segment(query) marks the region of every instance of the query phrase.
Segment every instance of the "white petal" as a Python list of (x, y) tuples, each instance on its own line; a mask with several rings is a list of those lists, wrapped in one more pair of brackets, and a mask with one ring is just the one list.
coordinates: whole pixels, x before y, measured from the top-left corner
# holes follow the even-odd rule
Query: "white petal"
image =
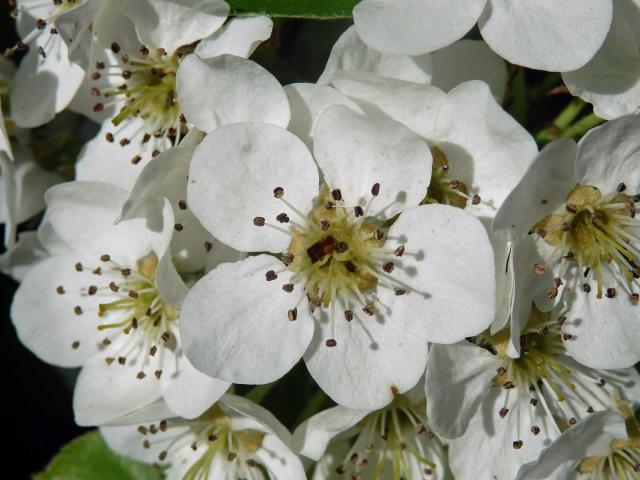
[(285, 443), (290, 443), (291, 437), (290, 433), (270, 411), (246, 398), (230, 394), (225, 394), (220, 401), (219, 405), (226, 413), (235, 419), (239, 416), (251, 421), (260, 428), (261, 431), (272, 433)]
[(201, 58), (205, 59), (224, 54), (230, 54), (241, 57), (248, 58), (262, 42), (268, 40), (271, 35), (273, 27), (273, 22), (269, 17), (263, 16), (256, 16), (254, 17), (233, 17), (221, 28), (212, 35), (198, 43), (194, 52)]
[(265, 254), (234, 263), (222, 264), (201, 279), (190, 291), (183, 304), (181, 315), (181, 328), (184, 351), (195, 367), (213, 377), (240, 383), (267, 383), (279, 379), (299, 360), (310, 342), (313, 331), (313, 324), (305, 304), (298, 311), (297, 321), (289, 321), (287, 311), (295, 307), (301, 293), (290, 294), (282, 291), (282, 285), (290, 282), (291, 273), (287, 271), (279, 273), (277, 280), (267, 281), (265, 277), (266, 272), (272, 270), (277, 271), (283, 268), (283, 264), (273, 257)]
[(290, 451), (288, 447), (279, 439), (273, 435), (266, 435), (263, 439), (262, 445), (255, 453), (258, 461), (264, 465), (269, 472), (271, 477), (277, 480), (306, 480), (306, 474), (300, 459)]
[(314, 142), (314, 152), (316, 160), (330, 189), (340, 189), (346, 205), (366, 205), (372, 197), (371, 190), (374, 184), (379, 183), (379, 194), (368, 210), (368, 215), (387, 220), (406, 208), (416, 205), (423, 199), (431, 177), (431, 154), (425, 142), (401, 124), (390, 119), (369, 117), (359, 114), (344, 106), (335, 106), (326, 110), (318, 122)]
[(612, 411), (601, 411), (591, 415), (566, 431), (548, 447), (544, 449), (536, 461), (523, 465), (515, 480), (564, 480), (571, 477), (575, 472), (580, 461), (587, 457), (609, 455), (611, 450), (610, 445), (612, 441), (627, 438), (627, 434), (624, 419)]
[(188, 45), (212, 34), (224, 23), (229, 12), (229, 5), (222, 0), (200, 0), (196, 2), (184, 0), (137, 0), (133, 3), (128, 3), (124, 11), (136, 25), (136, 30), (142, 43), (150, 47), (163, 47), (170, 56), (181, 46)]
[(297, 427), (293, 435), (293, 441), (292, 446), (296, 452), (309, 458), (317, 461), (324, 455), (329, 444), (335, 436), (353, 427), (365, 417), (371, 411), (365, 410), (357, 410), (349, 409), (341, 406), (337, 406), (318, 413), (307, 420)]
[(640, 107), (640, 54), (637, 47), (638, 43), (637, 31), (640, 24), (640, 10), (635, 0), (619, 0), (614, 3), (613, 21), (607, 37), (603, 45), (593, 58), (580, 69), (562, 74), (564, 82), (572, 94), (594, 105), (594, 111), (600, 118), (613, 119), (628, 114), (636, 113)]
[[(629, 294), (619, 285), (618, 292), (614, 298), (603, 297), (598, 300), (595, 290), (587, 294), (580, 288), (565, 289), (564, 296), (568, 306), (567, 318), (562, 331), (572, 336), (564, 344), (571, 356), (584, 365), (594, 368), (622, 368), (629, 367), (640, 361), (640, 338), (639, 307), (630, 299)], [(614, 284), (608, 269), (604, 269), (604, 284), (606, 288)], [(581, 277), (581, 271), (576, 274)], [(581, 278), (578, 278), (579, 286)]]
[[(142, 366), (137, 362), (128, 362), (124, 366), (114, 362), (110, 365), (105, 362), (105, 355), (100, 354), (93, 357), (83, 368), (78, 377), (74, 391), (73, 406), (76, 423), (84, 426), (105, 424), (111, 422), (117, 422), (120, 418), (145, 407), (151, 404), (161, 397), (160, 381), (153, 375), (147, 375), (141, 379), (136, 376)], [(164, 355), (170, 355), (169, 351), (165, 351)]]
[(488, 48), (485, 42), (474, 40), (461, 40), (432, 54), (432, 75), (431, 84), (443, 90), (448, 91), (460, 84), (470, 80), (482, 80), (488, 84), (496, 101), (501, 102), (504, 98), (507, 81), (507, 70), (505, 62)]
[[(36, 265), (27, 273), (14, 297), (11, 309), (11, 316), (21, 342), (46, 362), (65, 367), (73, 367), (80, 366), (97, 353), (103, 335), (97, 330), (98, 320), (96, 314), (97, 302), (86, 295), (81, 294), (81, 289), (86, 289), (92, 281), (88, 273), (75, 271), (75, 263), (85, 260), (80, 254), (55, 256), (45, 260)], [(56, 293), (59, 286), (63, 287), (65, 294)], [(74, 310), (78, 305), (82, 310), (78, 316)], [(75, 342), (79, 342), (77, 348), (73, 348)]]
[(518, 183), (533, 160), (537, 152), (537, 146), (532, 136), (512, 117), (497, 104), (486, 84), (479, 81), (470, 81), (456, 87), (447, 96), (456, 117), (448, 134), (441, 140), (436, 143), (448, 158), (451, 174), (466, 184), (474, 193), (478, 193), (482, 199), (481, 204), (475, 207), (470, 205), (470, 209), (479, 214), (493, 217), (507, 196)]
[(354, 70), (374, 73), (383, 76), (424, 84), (431, 83), (432, 61), (430, 54), (415, 56), (382, 53), (367, 46), (358, 35), (355, 26), (351, 26), (345, 31), (334, 45), (324, 70), (317, 83), (322, 84), (328, 84), (337, 70)]
[(426, 373), (427, 414), (430, 424), (436, 432), (447, 438), (455, 438), (461, 436), (466, 430), (471, 419), (475, 415), (489, 388), (493, 383), (496, 376), (496, 371), (502, 362), (488, 351), (469, 342), (464, 341), (453, 345), (431, 345)]
[[(69, 61), (67, 47), (58, 35), (41, 34), (36, 39), (35, 43), (23, 59), (13, 81), (10, 98), (12, 119), (21, 127), (34, 127), (39, 126), (53, 119), (54, 115), (66, 107), (72, 99), (80, 86), (85, 75), (84, 71), (78, 66)], [(37, 47), (42, 47), (46, 54), (44, 58), (37, 52)]]
[(118, 215), (127, 195), (125, 191), (106, 183), (75, 181), (51, 187), (46, 194), (47, 209), (47, 217), (57, 236), (73, 249), (94, 258), (96, 263), (101, 255), (108, 254), (116, 262), (132, 266), (150, 250), (143, 221), (136, 219), (121, 223), (117, 225), (113, 224)]
[(576, 180), (574, 171), (578, 147), (572, 140), (563, 139), (552, 142), (543, 149), (526, 171), (519, 183), (507, 197), (495, 217), (493, 224), (493, 230), (509, 239), (514, 240), (527, 234), (534, 224), (549, 214), (553, 213), (565, 202), (568, 194), (575, 185)]
[(555, 0), (538, 0), (534, 2), (526, 0), (488, 0), (488, 4), (478, 22), (482, 36), (492, 49), (509, 62), (538, 70), (559, 71), (570, 71), (579, 68), (589, 61), (601, 46), (610, 27), (613, 9), (611, 0), (565, 0), (560, 7)]
[(389, 240), (385, 246), (393, 249), (403, 244), (407, 252), (400, 258), (394, 259), (396, 266), (390, 280), (406, 286), (407, 294), (398, 298), (394, 305), (393, 316), (399, 318), (406, 316), (418, 316), (421, 321), (421, 331), (413, 334), (424, 335), (431, 343), (453, 343), (477, 334), (489, 326), (495, 314), (495, 289), (494, 254), (486, 231), (480, 221), (470, 214), (458, 208), (440, 205), (426, 205), (404, 211), (388, 232)]
[(202, 414), (218, 400), (229, 387), (230, 383), (212, 378), (200, 372), (194, 368), (182, 352), (178, 352), (175, 358), (171, 358), (164, 365), (161, 381), (162, 396), (170, 409), (177, 415), (184, 418), (194, 418)]
[[(354, 319), (348, 323), (340, 309), (332, 325), (325, 311), (317, 321), (313, 339), (304, 357), (309, 372), (318, 384), (335, 402), (348, 408), (372, 410), (381, 408), (393, 401), (395, 392), (404, 393), (413, 387), (423, 375), (427, 360), (427, 344), (423, 319), (417, 311), (398, 315), (399, 305), (411, 295), (396, 297), (393, 291), (379, 289), (375, 296), (381, 306), (373, 317), (361, 312), (359, 307), (354, 309)], [(325, 341), (330, 338), (337, 340), (337, 347), (327, 347)]]
[[(76, 179), (106, 182), (120, 187), (126, 190), (131, 190), (138, 176), (146, 164), (151, 160), (154, 150), (161, 151), (170, 147), (171, 143), (166, 137), (160, 138), (153, 137), (150, 141), (143, 143), (146, 123), (142, 118), (126, 118), (117, 128), (109, 120), (103, 123), (99, 132), (93, 139), (86, 143), (79, 155), (76, 167)], [(109, 132), (115, 136), (114, 141), (109, 141), (106, 137)]]
[[(7, 132), (5, 120), (2, 110), (2, 106), (0, 104), (0, 152), (5, 152), (9, 159), (13, 160), (13, 156), (11, 144), (9, 136)], [(2, 73), (0, 71), (0, 80), (4, 80)], [(1, 62), (0, 66), (2, 66)]]
[(443, 137), (448, 132), (453, 121), (452, 111), (446, 96), (440, 89), (429, 85), (422, 85), (362, 72), (354, 72), (342, 71), (336, 73), (332, 80), (332, 85), (344, 94), (357, 101), (363, 110), (373, 116), (378, 116), (382, 113), (405, 125), (419, 135), (429, 140), (433, 140)]
[(267, 223), (279, 225), (276, 221), (276, 216), (285, 211), (296, 221), (304, 221), (279, 199), (274, 198), (273, 190), (277, 187), (284, 188), (284, 200), (304, 214), (311, 211), (313, 198), (318, 195), (319, 183), (317, 168), (309, 151), (299, 139), (289, 132), (278, 127), (263, 123), (245, 123), (221, 127), (210, 133), (196, 149), (192, 160), (189, 174), (188, 205), (205, 228), (222, 242), (240, 251), (263, 251), (282, 252), (289, 245), (291, 238), (284, 229), (254, 226), (254, 218), (259, 216), (265, 218)]
[(80, 66), (83, 70), (87, 71), (90, 66), (90, 52), (92, 41), (94, 36), (93, 27), (93, 22), (95, 18), (99, 16), (98, 12), (101, 7), (103, 2), (97, 1), (84, 0), (71, 4), (64, 5), (65, 13), (58, 16), (55, 20), (55, 27), (60, 33), (60, 38), (66, 43), (68, 52), (69, 59), (75, 64)]
[(21, 233), (18, 238), (17, 242), (0, 256), (0, 271), (17, 281), (22, 282), (27, 273), (38, 263), (48, 257), (48, 253), (44, 248), (39, 240), (37, 233), (34, 231), (27, 231)]
[(334, 105), (343, 105), (357, 112), (362, 113), (362, 111), (358, 105), (350, 99), (331, 87), (315, 84), (298, 83), (300, 84), (292, 84), (284, 87), (285, 92), (289, 100), (291, 111), (291, 117), (288, 129), (304, 142), (310, 150), (313, 148), (313, 139), (317, 122), (326, 109)]
[[(110, 49), (113, 42), (116, 42), (123, 52), (128, 52), (138, 54), (141, 42), (137, 35), (135, 26), (132, 20), (127, 16), (130, 6), (144, 8), (146, 2), (137, 2), (131, 5), (130, 0), (110, 0), (106, 2), (102, 2), (101, 14), (96, 17), (94, 24), (94, 29), (99, 44), (106, 49)], [(152, 17), (147, 21), (153, 21)]]
[(365, 0), (354, 6), (353, 15), (355, 24), (359, 34), (366, 44), (375, 49), (387, 53), (400, 53), (414, 55), (430, 52), (446, 46), (463, 37), (475, 24), (487, 0), (457, 0), (453, 3), (449, 0)]
[(635, 193), (640, 190), (640, 170), (638, 166), (638, 155), (640, 155), (640, 117), (634, 116), (627, 116), (616, 120), (612, 121), (591, 130), (582, 138), (579, 144), (579, 153), (576, 162), (576, 178), (579, 182), (599, 188), (604, 195), (614, 194), (619, 183), (625, 183), (630, 191)]
[(182, 61), (176, 77), (178, 95), (181, 108), (188, 121), (192, 123), (202, 131), (209, 132), (220, 126), (241, 122), (258, 121), (286, 127), (289, 121), (290, 113), (287, 98), (280, 84), (269, 72), (255, 62), (231, 55), (222, 55), (204, 60), (195, 55), (189, 55)]
[[(530, 394), (515, 392), (507, 398), (495, 385), (483, 402), (476, 414), (472, 418), (464, 435), (450, 442), (449, 455), (451, 469), (456, 479), (503, 480), (512, 480), (516, 475), (521, 465), (536, 458), (541, 450), (550, 443), (556, 435), (555, 431), (544, 427), (553, 422), (540, 405), (533, 407), (530, 403)], [(502, 419), (498, 413), (503, 407), (509, 410), (508, 414)], [(512, 446), (514, 441), (523, 441), (522, 446), (518, 450)], [(540, 432), (536, 435), (530, 430), (533, 425), (540, 427)]]

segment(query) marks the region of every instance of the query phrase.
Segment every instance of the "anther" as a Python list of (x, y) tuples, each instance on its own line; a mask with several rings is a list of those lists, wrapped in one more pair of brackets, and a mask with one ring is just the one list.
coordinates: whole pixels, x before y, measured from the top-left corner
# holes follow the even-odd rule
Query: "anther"
[(284, 189), (281, 187), (277, 187), (273, 189), (273, 194), (275, 198), (282, 198), (284, 194)]
[[(162, 370), (156, 370), (154, 373), (155, 377), (158, 379), (160, 379), (162, 374)], [(161, 424), (161, 431), (162, 429), (162, 422)], [(165, 428), (166, 430), (166, 425)]]
[(586, 411), (588, 412), (586, 413), (592, 414), (590, 413), (594, 413), (595, 410), (594, 409), (592, 406), (589, 406)]
[(394, 268), (394, 264), (392, 261), (388, 261), (383, 264), (382, 268), (386, 273), (390, 273), (393, 272)]
[(290, 220), (289, 216), (285, 213), (284, 212), (277, 215), (276, 220), (280, 223), (288, 223)]
[(136, 156), (132, 157), (131, 162), (133, 165), (137, 165), (142, 159), (143, 158), (139, 155), (134, 155)]
[(208, 241), (205, 241), (204, 243), (204, 247), (207, 253), (210, 252), (213, 246), (212, 242)]
[(261, 227), (265, 225), (265, 218), (263, 217), (254, 217), (253, 222), (254, 225), (257, 226)]
[(346, 310), (344, 311), (345, 319), (349, 322), (353, 320), (354, 316), (352, 311), (350, 310)]
[(79, 348), (80, 344), (80, 342), (76, 340), (77, 341), (74, 341), (71, 345), (72, 349), (76, 350), (77, 349)]
[(336, 245), (336, 250), (341, 253), (345, 252), (348, 248), (347, 242), (341, 241)]
[(509, 411), (509, 409), (503, 407), (498, 411), (499, 415), (501, 418), (505, 418)]
[(36, 22), (36, 27), (37, 29), (42, 30), (45, 28), (46, 28), (47, 22), (43, 19), (38, 19)]
[(404, 254), (405, 250), (405, 246), (404, 245), (400, 245), (395, 249), (394, 254), (395, 256), (400, 257)]
[(475, 196), (474, 194), (471, 201), (472, 203), (472, 205), (476, 205), (480, 204), (481, 200), (481, 198), (479, 195), (475, 194)]
[(148, 440), (144, 440), (143, 445), (143, 446), (145, 449), (149, 449), (150, 447), (150, 441)]
[(337, 346), (337, 341), (334, 339), (327, 339), (325, 343), (327, 347), (331, 347), (330, 348)]
[(568, 341), (572, 339), (574, 337), (570, 334), (566, 334), (566, 333), (562, 335), (562, 339), (565, 341)]
[(181, 210), (186, 210), (187, 208), (187, 204), (185, 200), (179, 200), (178, 205)]
[(165, 460), (165, 459), (167, 456), (167, 451), (161, 451), (158, 456), (158, 459), (161, 461)]
[(321, 220), (320, 222), (320, 226), (323, 231), (327, 231), (330, 228), (331, 224), (328, 220)]
[(231, 462), (232, 461), (237, 457), (237, 454), (234, 452), (229, 452), (227, 456), (227, 460)]
[(557, 296), (559, 292), (558, 288), (554, 287), (552, 287), (547, 290), (547, 298), (551, 299), (555, 299)]
[(396, 296), (401, 296), (405, 294), (406, 292), (407, 291), (401, 288), (394, 288), (394, 292)]
[(355, 207), (354, 208), (354, 213), (356, 217), (359, 217), (364, 215), (364, 211), (362, 207), (361, 206), (357, 206)]
[(611, 299), (612, 298), (616, 297), (617, 293), (617, 290), (614, 288), (608, 288), (606, 291), (606, 297)]
[(124, 147), (130, 144), (130, 140), (128, 138), (124, 138), (120, 140), (119, 143), (122, 147)]
[(110, 339), (109, 338), (105, 338), (102, 340), (102, 344), (105, 346), (107, 346), (111, 344), (112, 343)]
[(112, 133), (108, 132), (107, 132), (105, 136), (107, 142), (112, 143), (114, 142), (114, 135)]
[(141, 380), (142, 379), (146, 377), (146, 374), (142, 371), (141, 371), (137, 373), (136, 378)]
[(61, 295), (65, 293), (65, 290), (63, 286), (59, 286), (56, 288), (56, 292)]
[(118, 292), (119, 290), (119, 286), (113, 281), (109, 283), (109, 288), (114, 292)]
[(498, 376), (502, 376), (507, 373), (505, 372), (507, 371), (506, 368), (502, 367), (499, 367), (497, 370), (497, 374)]
[(289, 265), (293, 262), (295, 257), (294, 256), (293, 254), (289, 252), (286, 252), (282, 254), (281, 259), (284, 264), (288, 266)]
[(153, 345), (150, 349), (149, 351), (149, 355), (153, 357), (157, 352), (157, 346)]
[(266, 272), (265, 276), (267, 281), (272, 281), (278, 278), (277, 274), (272, 270), (270, 270)]
[(117, 53), (116, 54), (120, 52), (120, 47), (118, 43), (114, 42), (113, 42), (110, 47), (113, 53)]
[(375, 183), (372, 187), (371, 190), (371, 194), (375, 197), (377, 197), (379, 194), (380, 189), (380, 185), (379, 183)]
[(174, 226), (175, 230), (179, 232), (183, 230), (184, 227), (183, 226), (181, 223), (176, 223)]
[(368, 304), (364, 307), (363, 307), (362, 311), (369, 316), (373, 316), (375, 312), (374, 307), (370, 304)]
[(106, 254), (100, 256), (100, 260), (104, 262), (109, 262), (110, 260), (110, 255)]
[(557, 321), (559, 325), (563, 325), (565, 322), (567, 318), (567, 317), (563, 315), (558, 318)]
[(293, 309), (288, 310), (288, 320), (291, 321), (295, 321), (297, 318), (297, 308), (293, 308)]
[(145, 435), (149, 432), (148, 431), (147, 428), (142, 425), (141, 425), (139, 426), (138, 426), (137, 430), (140, 434)]
[(569, 424), (571, 425), (575, 425), (577, 423), (577, 419), (575, 417), (571, 417), (569, 420)]
[(345, 261), (345, 267), (350, 273), (354, 273), (358, 270), (357, 269), (356, 265), (352, 262), (351, 261), (347, 261), (346, 263)]
[(534, 435), (538, 435), (540, 432), (540, 428), (538, 426), (534, 425), (531, 427), (531, 431)]
[(535, 407), (538, 403), (538, 399), (533, 398), (530, 400), (530, 404)]
[(93, 111), (97, 113), (98, 112), (100, 112), (104, 110), (104, 104), (103, 104), (99, 102), (93, 106)]
[(341, 189), (334, 189), (331, 193), (333, 199), (337, 201), (341, 201), (342, 199)]
[(509, 390), (507, 389), (511, 389), (515, 388), (515, 384), (511, 381), (508, 381), (503, 384), (503, 388)]
[(79, 262), (75, 264), (75, 270), (79, 272), (83, 271), (83, 267), (82, 263)]
[(519, 449), (523, 446), (523, 442), (522, 440), (518, 440), (513, 442), (513, 448), (515, 449)]
[(584, 283), (582, 286), (583, 291), (586, 293), (590, 293), (591, 291), (591, 287), (588, 283)]
[(139, 49), (139, 52), (142, 54), (140, 55), (146, 56), (149, 54), (149, 50), (145, 45), (141, 45)]
[(625, 183), (620, 182), (622, 183), (619, 183), (616, 189), (618, 193), (622, 193), (622, 192), (626, 191), (627, 188), (625, 184)]
[(121, 365), (125, 365), (126, 363), (126, 357), (121, 356), (117, 358), (118, 363)]
[(74, 313), (77, 315), (81, 315), (83, 312), (82, 308), (79, 306), (75, 306), (74, 309)]
[(566, 211), (572, 214), (576, 214), (577, 212), (577, 208), (573, 205), (569, 204), (566, 204), (565, 207)]
[(129, 297), (136, 299), (139, 298), (139, 295), (137, 291), (131, 290), (128, 293)]
[(122, 276), (127, 277), (130, 275), (131, 275), (132, 271), (130, 268), (124, 268), (120, 270), (122, 271), (121, 272)]
[(207, 438), (209, 442), (213, 442), (213, 441), (217, 440), (218, 436), (212, 433), (213, 434), (209, 434)]
[(453, 189), (458, 189), (460, 185), (460, 181), (456, 179), (454, 179), (449, 182), (449, 186)]

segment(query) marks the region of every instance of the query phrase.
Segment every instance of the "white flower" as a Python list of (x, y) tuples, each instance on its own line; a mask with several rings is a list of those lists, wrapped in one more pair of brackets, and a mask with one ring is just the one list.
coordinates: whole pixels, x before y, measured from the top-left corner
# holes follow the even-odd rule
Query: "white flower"
[[(449, 462), (456, 479), (508, 480), (514, 478), (520, 466), (535, 459), (544, 447), (579, 420), (598, 410), (611, 408), (614, 394), (620, 394), (631, 401), (640, 395), (640, 377), (634, 369), (602, 371), (589, 369), (572, 360), (566, 353), (560, 328), (564, 318), (553, 313), (544, 313), (533, 307), (527, 324), (518, 332), (502, 331), (492, 336), (486, 335), (478, 339), (480, 346), (465, 341), (453, 346), (433, 345), (430, 351), (426, 377), (427, 409), (428, 418), (434, 430), (446, 438), (450, 438)], [(519, 344), (519, 356), (510, 357), (508, 351), (510, 342)]]
[(613, 411), (604, 411), (595, 413), (565, 432), (557, 439), (543, 450), (538, 459), (523, 466), (515, 480), (569, 480), (630, 479), (637, 478), (640, 470), (640, 438), (638, 425), (628, 407), (624, 418)]
[(575, 70), (591, 59), (603, 42), (610, 27), (612, 15), (612, 0), (567, 0), (560, 5), (553, 0), (538, 0), (531, 2), (515, 2), (503, 0), (364, 0), (354, 7), (353, 14), (356, 27), (361, 38), (371, 47), (383, 52), (417, 55), (433, 51), (446, 46), (463, 37), (477, 21), (483, 38), (495, 52), (512, 63), (542, 70), (559, 71)]
[[(188, 357), (203, 372), (241, 383), (267, 383), (282, 377), (302, 356), (314, 380), (337, 402), (351, 408), (377, 409), (416, 384), (424, 369), (427, 341), (450, 343), (483, 330), (493, 318), (494, 275), (493, 256), (486, 232), (477, 220), (460, 209), (438, 205), (416, 206), (425, 195), (432, 170), (429, 150), (424, 142), (399, 123), (386, 119), (371, 119), (339, 105), (326, 110), (316, 127), (313, 147), (316, 160), (298, 138), (281, 128), (261, 123), (235, 124), (213, 130), (196, 149), (189, 174), (188, 203), (204, 227), (224, 243), (244, 252), (273, 252), (215, 268), (192, 288), (184, 302), (182, 332)], [(320, 190), (317, 163), (322, 172), (324, 185)]]
[(447, 462), (446, 447), (429, 428), (426, 418), (424, 391), (422, 383), (404, 395), (398, 394), (390, 405), (378, 410), (353, 410), (338, 406), (322, 411), (301, 424), (294, 433), (293, 446), (301, 454), (319, 462), (312, 478), (318, 480), (348, 478), (359, 479), (382, 478), (418, 478), (441, 479), (450, 478)]
[[(102, 123), (101, 131), (81, 152), (77, 168), (77, 179), (105, 181), (130, 189), (143, 166), (153, 157), (178, 142), (192, 124), (206, 132), (220, 124), (260, 119), (260, 107), (266, 104), (275, 111), (274, 102), (284, 96), (275, 78), (264, 69), (242, 57), (250, 55), (259, 43), (270, 36), (272, 25), (270, 18), (232, 19), (223, 26), (229, 6), (220, 0), (208, 0), (191, 5), (175, 0), (146, 0), (138, 2), (118, 1), (109, 2), (110, 15), (103, 15), (110, 23), (108, 28), (104, 25), (98, 33), (88, 77), (72, 107)], [(204, 114), (216, 120), (202, 120)]]
[(227, 394), (215, 405), (196, 419), (189, 420), (170, 418), (156, 422), (124, 427), (103, 427), (100, 431), (110, 447), (119, 454), (148, 463), (169, 465), (165, 473), (168, 480), (189, 480), (193, 479), (210, 480), (302, 480), (306, 478), (300, 459), (287, 447), (291, 435), (270, 412), (244, 398)]
[(505, 62), (488, 48), (484, 42), (473, 40), (462, 40), (433, 53), (416, 56), (383, 53), (368, 47), (359, 37), (353, 25), (344, 32), (333, 47), (325, 68), (317, 83), (323, 85), (329, 84), (335, 72), (342, 70), (355, 70), (374, 73), (379, 75), (422, 84), (430, 84), (447, 91), (460, 84), (470, 80), (483, 80), (490, 86), (495, 98), (500, 102), (505, 94), (507, 79), (507, 71)]
[(83, 367), (77, 381), (74, 397), (75, 420), (81, 425), (142, 420), (140, 412), (150, 405), (160, 407), (164, 403), (175, 413), (185, 417), (199, 416), (227, 389), (228, 383), (210, 378), (194, 369), (182, 353), (179, 330), (179, 308), (166, 300), (181, 288), (173, 266), (169, 246), (173, 235), (175, 223), (170, 202), (162, 200), (162, 222), (146, 226), (144, 221), (135, 219), (113, 224), (128, 196), (127, 192), (109, 184), (90, 182), (74, 182), (54, 187), (47, 192), (47, 211), (38, 234), (50, 257), (37, 263), (26, 275), (14, 298), (12, 309), (12, 317), (21, 341), (44, 361), (65, 367)]
[(640, 329), (638, 303), (639, 294), (637, 257), (640, 252), (639, 223), (635, 215), (634, 195), (640, 192), (640, 172), (638, 168), (640, 117), (624, 117), (592, 130), (577, 144), (570, 140), (556, 141), (546, 147), (530, 167), (519, 184), (506, 199), (494, 221), (494, 229), (514, 239), (530, 234), (536, 238), (542, 261), (537, 269), (547, 282), (546, 301), (562, 302), (568, 313), (562, 331), (572, 339), (565, 344), (572, 356), (581, 363), (596, 368), (618, 368), (630, 366), (640, 360)]
[[(58, 29), (58, 22), (67, 27), (74, 19), (64, 17), (74, 15), (74, 10), (84, 6), (89, 0), (67, 0), (61, 1), (19, 0), (17, 4), (17, 30), (22, 39), (14, 49), (21, 51), (28, 48), (28, 52), (22, 60), (16, 74), (14, 85), (11, 94), (11, 108), (12, 116), (18, 125), (24, 127), (35, 127), (52, 120), (55, 114), (67, 107), (75, 95), (83, 80), (85, 73), (81, 67), (70, 60), (69, 50)], [(66, 28), (64, 32), (68, 36), (71, 32)], [(87, 42), (87, 38), (83, 36), (81, 43)]]
[(638, 52), (640, 40), (636, 33), (640, 27), (640, 3), (636, 0), (616, 0), (614, 6), (612, 26), (603, 45), (593, 58), (581, 68), (575, 71), (562, 73), (563, 80), (571, 93), (593, 104), (595, 113), (602, 118), (613, 119), (624, 115), (636, 113), (640, 108), (640, 56)]

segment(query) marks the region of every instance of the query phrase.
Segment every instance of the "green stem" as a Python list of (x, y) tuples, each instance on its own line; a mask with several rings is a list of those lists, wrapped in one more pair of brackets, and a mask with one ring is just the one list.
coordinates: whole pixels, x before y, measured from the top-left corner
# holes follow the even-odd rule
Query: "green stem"
[(562, 137), (569, 138), (577, 139), (581, 137), (589, 130), (599, 125), (605, 121), (593, 113), (586, 116), (568, 128), (562, 133)]
[(275, 386), (278, 382), (273, 382), (269, 384), (261, 385), (256, 386), (245, 395), (245, 399), (246, 398), (256, 403), (261, 403)]

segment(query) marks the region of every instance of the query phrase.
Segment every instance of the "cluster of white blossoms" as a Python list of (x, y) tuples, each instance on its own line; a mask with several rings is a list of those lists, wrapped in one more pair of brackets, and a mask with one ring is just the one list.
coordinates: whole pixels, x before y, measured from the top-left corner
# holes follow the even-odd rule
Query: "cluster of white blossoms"
[[(0, 269), (20, 282), (10, 310), (19, 340), (45, 363), (79, 369), (72, 403), (77, 424), (97, 427), (115, 453), (157, 466), (166, 478), (179, 480), (298, 479), (426, 480), (640, 479), (640, 428), (633, 411), (640, 396), (640, 286), (640, 226), (635, 205), (640, 196), (640, 2), (636, 0), (362, 0), (353, 9), (354, 24), (339, 37), (317, 82), (282, 85), (272, 73), (248, 57), (272, 35), (273, 21), (265, 16), (238, 16), (224, 0), (17, 0), (14, 11), (20, 40), (0, 62), (0, 218), (5, 234)], [(533, 136), (501, 106), (513, 87), (515, 67), (506, 63), (560, 73), (568, 91), (588, 102), (605, 122), (578, 139), (556, 139), (540, 149)], [(62, 177), (43, 168), (34, 158), (32, 132), (68, 109), (99, 124), (78, 154), (73, 174)], [(335, 406), (321, 411), (316, 397), (291, 433), (270, 411), (245, 397), (246, 386), (293, 382), (287, 374), (302, 360), (309, 382)], [(40, 213), (37, 231), (17, 227)]]

